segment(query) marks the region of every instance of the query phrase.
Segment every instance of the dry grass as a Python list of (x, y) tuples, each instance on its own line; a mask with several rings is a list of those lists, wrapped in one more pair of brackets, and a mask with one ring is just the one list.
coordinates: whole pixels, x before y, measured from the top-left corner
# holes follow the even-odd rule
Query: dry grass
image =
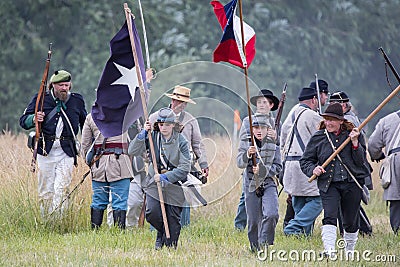
[[(293, 265), (315, 266), (327, 265), (327, 262), (297, 262), (292, 260), (268, 262), (259, 261), (256, 256), (248, 251), (248, 242), (246, 232), (234, 231), (233, 222), (241, 192), (241, 172), (235, 167), (236, 155), (236, 145), (233, 149), (230, 141), (221, 137), (209, 138), (206, 143), (209, 159), (211, 163), (209, 183), (203, 189), (203, 193), (209, 202), (209, 206), (192, 209), (192, 225), (182, 230), (178, 251), (171, 250), (154, 251), (153, 247), (155, 236), (154, 232), (150, 232), (147, 225), (143, 228), (121, 232), (117, 229), (104, 227), (96, 233), (91, 231), (89, 225), (89, 208), (91, 200), (91, 185), (89, 177), (79, 188), (73, 198), (71, 207), (66, 217), (60, 220), (44, 220), (40, 217), (37, 203), (36, 174), (30, 173), (31, 153), (26, 146), (26, 135), (13, 135), (7, 132), (0, 136), (0, 223), (0, 234), (3, 240), (1, 246), (0, 266), (18, 265), (63, 266), (156, 266), (263, 266), (267, 264), (272, 266)], [(400, 259), (398, 246), (400, 239), (391, 233), (387, 209), (382, 199), (382, 191), (375, 171), (373, 176), (375, 188), (371, 195), (371, 204), (365, 207), (374, 228), (374, 237), (360, 238), (356, 247), (360, 250), (370, 250), (375, 254), (396, 255)], [(297, 250), (312, 249), (320, 252), (322, 245), (320, 235), (321, 215), (317, 221), (314, 235), (310, 238), (287, 238), (282, 231), (282, 220), (285, 210), (285, 193), (280, 196), (280, 219), (277, 228), (275, 250)], [(74, 172), (72, 187), (78, 183), (88, 168), (79, 158), (79, 166)], [(331, 266), (352, 266), (359, 265), (376, 266), (378, 262), (368, 262), (364, 260), (358, 263), (332, 262)], [(387, 262), (385, 266), (396, 265)], [(379, 166), (372, 164), (376, 171)]]

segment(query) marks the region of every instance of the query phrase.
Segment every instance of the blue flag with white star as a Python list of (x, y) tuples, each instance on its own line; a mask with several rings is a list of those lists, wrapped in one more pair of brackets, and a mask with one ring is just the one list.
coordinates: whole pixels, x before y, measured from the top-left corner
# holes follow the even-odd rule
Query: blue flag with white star
[[(93, 119), (95, 123), (104, 137), (110, 137), (119, 135), (126, 131), (137, 119), (143, 115), (143, 109), (141, 101), (139, 86), (131, 45), (127, 23), (125, 22), (123, 26), (110, 42), (110, 57), (106, 64), (98, 85), (96, 100), (91, 111)], [(145, 70), (143, 57), (141, 49), (140, 40), (134, 23), (134, 19), (132, 19), (133, 34), (140, 70), (144, 86), (145, 84)], [(145, 90), (147, 96), (146, 85)]]

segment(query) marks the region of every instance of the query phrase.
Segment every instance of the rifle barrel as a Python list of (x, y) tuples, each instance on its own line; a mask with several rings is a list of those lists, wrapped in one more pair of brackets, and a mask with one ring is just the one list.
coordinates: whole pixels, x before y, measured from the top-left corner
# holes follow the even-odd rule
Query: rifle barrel
[(387, 56), (382, 47), (380, 47), (379, 50), (381, 51), (386, 62), (389, 66), (393, 73), (399, 83), (400, 83), (400, 77), (395, 68)]

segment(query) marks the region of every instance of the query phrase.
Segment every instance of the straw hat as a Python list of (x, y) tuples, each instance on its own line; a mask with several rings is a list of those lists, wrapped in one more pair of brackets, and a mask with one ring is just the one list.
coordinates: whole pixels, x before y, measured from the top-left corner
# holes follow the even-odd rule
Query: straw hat
[(194, 104), (196, 104), (197, 103), (190, 99), (190, 93), (191, 89), (188, 88), (183, 86), (177, 85), (179, 86), (175, 86), (175, 87), (172, 94), (166, 93), (165, 94), (166, 96), (171, 98), (177, 100)]

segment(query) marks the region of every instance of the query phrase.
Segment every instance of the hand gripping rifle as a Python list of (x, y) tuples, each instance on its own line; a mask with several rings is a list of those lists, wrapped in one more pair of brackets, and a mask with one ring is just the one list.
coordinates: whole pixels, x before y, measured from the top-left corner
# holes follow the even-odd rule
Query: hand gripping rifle
[(281, 118), (285, 101), (286, 97), (287, 82), (286, 84), (285, 82), (284, 86), (283, 91), (281, 95), (280, 101), (279, 102), (277, 114), (275, 120), (275, 130), (278, 131), (279, 131)]
[(42, 129), (41, 128), (41, 122), (38, 121), (37, 114), (39, 111), (43, 111), (44, 98), (46, 91), (48, 75), (50, 65), (50, 61), (52, 52), (51, 49), (52, 43), (49, 43), (49, 48), (46, 63), (41, 82), (36, 101), (34, 117), (35, 121), (35, 131), (36, 129), (35, 137), (33, 155), (31, 165), (31, 171), (35, 173), (36, 165), (37, 153), (38, 145), (38, 141), (40, 137)]

